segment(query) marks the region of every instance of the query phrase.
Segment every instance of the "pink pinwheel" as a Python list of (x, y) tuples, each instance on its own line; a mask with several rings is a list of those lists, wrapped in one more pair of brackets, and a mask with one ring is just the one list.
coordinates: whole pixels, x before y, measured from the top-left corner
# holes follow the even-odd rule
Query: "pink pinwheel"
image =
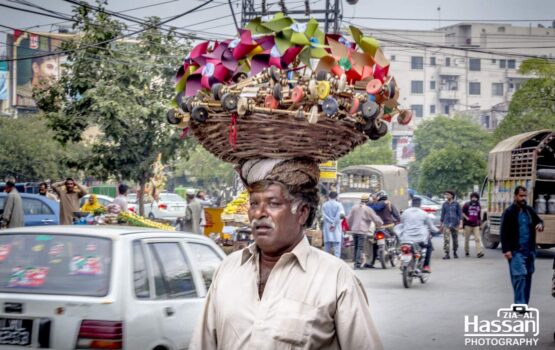
[(281, 69), (287, 68), (296, 58), (302, 50), (304, 48), (297, 46), (293, 46), (286, 50), (283, 56), (275, 44), (271, 49), (263, 51), (263, 52), (254, 56), (251, 61), (251, 74), (253, 75), (257, 74), (266, 68), (271, 66), (275, 66)]

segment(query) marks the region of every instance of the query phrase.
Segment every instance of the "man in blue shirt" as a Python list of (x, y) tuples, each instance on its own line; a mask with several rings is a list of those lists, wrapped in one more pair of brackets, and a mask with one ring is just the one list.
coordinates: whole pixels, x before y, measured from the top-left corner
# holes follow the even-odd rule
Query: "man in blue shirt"
[(329, 200), (323, 204), (322, 208), (323, 224), (323, 228), (324, 248), (326, 252), (333, 253), (336, 257), (341, 258), (342, 233), (341, 226), (341, 221), (345, 214), (342, 204), (336, 200), (338, 195), (337, 192), (333, 191), (329, 193)]
[(455, 259), (458, 258), (457, 252), (458, 248), (458, 231), (462, 226), (462, 213), (460, 205), (455, 199), (455, 191), (446, 191), (445, 193), (446, 201), (442, 204), (441, 220), (440, 218), (441, 224), (440, 229), (443, 233), (444, 237), (444, 247), (445, 255), (442, 259), (450, 259), (450, 241), (453, 240), (453, 255)]
[(536, 253), (536, 231), (543, 232), (543, 222), (536, 213), (533, 208), (526, 204), (527, 190), (525, 187), (519, 186), (515, 188), (514, 197), (514, 203), (509, 206), (504, 212), (501, 221), (500, 229), (502, 249), (505, 257), (509, 264), (511, 280), (514, 292), (514, 304), (529, 304), (532, 277), (535, 267), (534, 265)]

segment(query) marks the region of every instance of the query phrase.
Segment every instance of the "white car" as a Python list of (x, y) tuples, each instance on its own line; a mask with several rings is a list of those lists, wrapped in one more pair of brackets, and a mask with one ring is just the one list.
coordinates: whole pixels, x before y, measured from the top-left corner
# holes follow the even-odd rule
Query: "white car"
[(30, 227), (0, 231), (0, 349), (23, 349), (34, 348), (57, 349), (85, 349), (174, 350), (187, 348), (197, 321), (202, 311), (206, 294), (214, 273), (225, 255), (215, 243), (204, 236), (130, 227), (88, 226), (50, 226), (35, 228)]
[(157, 218), (169, 220), (175, 222), (177, 218), (185, 216), (185, 211), (187, 206), (187, 202), (179, 195), (175, 193), (161, 192), (158, 200), (147, 203), (144, 204), (144, 216), (151, 219)]

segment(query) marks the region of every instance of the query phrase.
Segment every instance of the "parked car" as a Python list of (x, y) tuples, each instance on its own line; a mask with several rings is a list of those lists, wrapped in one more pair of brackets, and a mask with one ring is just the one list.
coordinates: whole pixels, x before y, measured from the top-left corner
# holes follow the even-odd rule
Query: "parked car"
[[(105, 207), (111, 204), (114, 200), (114, 198), (109, 196), (103, 195), (95, 194), (99, 203), (100, 204)], [(80, 207), (82, 207), (89, 199), (91, 194), (88, 194), (86, 195), (80, 199)]]
[(185, 210), (187, 206), (187, 201), (177, 194), (176, 193), (162, 192), (159, 196), (159, 200), (145, 203), (144, 210), (144, 216), (152, 219), (156, 218), (169, 220), (175, 222), (177, 218), (185, 216)]
[[(20, 193), (24, 214), (24, 222), (25, 226), (57, 225), (59, 224), (60, 211), (58, 202), (39, 195), (32, 194)], [(3, 192), (0, 195), (0, 211), (4, 211), (3, 210), (7, 196), (7, 193)]]
[(54, 349), (121, 349), (174, 350), (187, 348), (195, 326), (203, 308), (204, 300), (216, 269), (225, 256), (221, 249), (208, 238), (198, 235), (131, 227), (65, 226), (54, 226), (43, 228), (20, 228), (0, 231), (0, 324), (1, 330), (0, 349), (11, 349), (15, 346)]
[(435, 226), (438, 227), (441, 225), (440, 218), (441, 220), (441, 214), (442, 206), (439, 202), (435, 201), (430, 198), (426, 196), (420, 195), (415, 195), (414, 197), (421, 198), (421, 209), (428, 213), (432, 219)]

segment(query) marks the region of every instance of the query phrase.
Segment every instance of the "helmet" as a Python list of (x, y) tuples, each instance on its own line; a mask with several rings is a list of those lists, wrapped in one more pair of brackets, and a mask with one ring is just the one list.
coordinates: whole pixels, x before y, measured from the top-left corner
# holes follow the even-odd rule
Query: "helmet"
[(386, 191), (385, 190), (381, 190), (377, 192), (376, 192), (374, 196), (379, 200), (382, 199), (387, 199), (388, 195)]

